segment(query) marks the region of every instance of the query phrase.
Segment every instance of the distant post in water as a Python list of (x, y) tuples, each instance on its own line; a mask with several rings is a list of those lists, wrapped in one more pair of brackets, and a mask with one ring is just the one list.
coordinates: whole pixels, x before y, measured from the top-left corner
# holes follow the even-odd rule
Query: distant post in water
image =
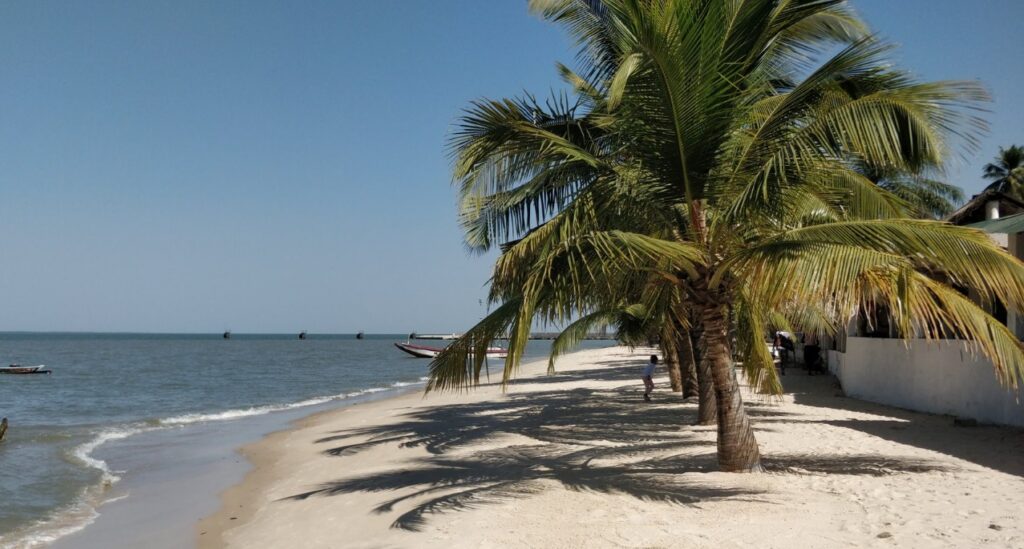
[(3, 441), (7, 431), (8, 427), (8, 420), (5, 416), (0, 422), (0, 441)]

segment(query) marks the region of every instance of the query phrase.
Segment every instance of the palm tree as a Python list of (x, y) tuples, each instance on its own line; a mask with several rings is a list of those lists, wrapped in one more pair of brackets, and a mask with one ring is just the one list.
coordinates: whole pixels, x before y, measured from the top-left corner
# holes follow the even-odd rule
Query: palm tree
[(916, 217), (931, 219), (946, 219), (964, 201), (964, 195), (962, 189), (946, 182), (931, 178), (920, 173), (909, 173), (896, 170), (865, 167), (861, 169), (867, 178), (905, 202), (909, 212)]
[[(701, 337), (700, 350), (709, 367), (717, 403), (719, 467), (727, 471), (760, 471), (759, 449), (742, 401), (727, 333), (732, 325), (748, 380), (763, 392), (782, 390), (762, 338), (766, 327), (786, 318), (831, 331), (844, 324), (863, 302), (888, 301), (900, 333), (935, 337), (951, 328), (991, 358), (1003, 383), (1015, 387), (1021, 378), (1024, 353), (1013, 334), (953, 288), (970, 285), (987, 301), (998, 299), (1018, 309), (1024, 304), (1024, 266), (977, 231), (913, 218), (904, 201), (866, 177), (859, 167), (913, 173), (942, 164), (952, 133), (971, 143), (982, 124), (971, 111), (986, 96), (974, 83), (919, 83), (884, 63), (885, 45), (864, 36), (863, 27), (842, 2), (811, 0), (659, 0), (536, 0), (531, 5), (543, 15), (566, 26), (580, 44), (580, 71), (559, 67), (578, 95), (572, 100), (559, 97), (543, 105), (531, 98), (476, 102), (464, 115), (452, 142), (467, 245), (482, 250), (512, 238), (496, 263), (490, 297), (501, 305), (432, 363), (428, 390), (466, 388), (478, 382), (485, 342), (506, 330), (511, 336), (504, 380), (513, 376), (534, 318), (557, 321), (618, 305), (635, 293), (637, 281), (659, 276), (682, 296), (676, 318), (688, 318)], [(816, 62), (836, 42), (847, 44), (836, 55)]]
[(648, 278), (642, 295), (634, 295), (634, 299), (627, 305), (596, 310), (568, 324), (553, 341), (550, 354), (548, 372), (554, 374), (556, 358), (577, 345), (590, 332), (597, 328), (614, 325), (619, 343), (634, 346), (638, 346), (650, 341), (656, 334), (670, 378), (673, 390), (681, 393), (684, 398), (698, 398), (698, 412), (697, 425), (715, 424), (717, 417), (713, 387), (711, 382), (709, 364), (705, 361), (701, 364), (693, 345), (692, 322), (686, 317), (678, 317), (686, 311), (679, 289), (656, 276)]
[(1003, 192), (1024, 199), (1024, 147), (1012, 145), (1006, 149), (1000, 147), (999, 153), (995, 158), (993, 163), (986, 164), (984, 168), (984, 177), (994, 181), (985, 189)]

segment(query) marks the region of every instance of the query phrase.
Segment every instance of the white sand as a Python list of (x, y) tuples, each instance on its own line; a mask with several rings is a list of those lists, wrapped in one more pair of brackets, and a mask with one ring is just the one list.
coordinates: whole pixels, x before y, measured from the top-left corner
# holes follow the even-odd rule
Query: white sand
[(661, 377), (653, 404), (641, 402), (639, 374), (645, 353), (618, 348), (574, 353), (559, 362), (559, 377), (542, 377), (543, 363), (531, 364), (506, 395), (494, 386), (463, 394), (408, 395), (319, 414), (245, 449), (256, 470), (224, 495), (223, 510), (199, 524), (200, 545), (206, 547), (627, 547), (1024, 547), (1024, 431), (991, 427), (956, 428), (948, 417), (917, 414), (837, 396), (833, 378), (789, 371), (784, 399), (770, 403), (747, 398), (768, 472), (751, 476), (715, 472), (715, 428), (691, 426), (697, 407), (668, 392), (667, 378)]

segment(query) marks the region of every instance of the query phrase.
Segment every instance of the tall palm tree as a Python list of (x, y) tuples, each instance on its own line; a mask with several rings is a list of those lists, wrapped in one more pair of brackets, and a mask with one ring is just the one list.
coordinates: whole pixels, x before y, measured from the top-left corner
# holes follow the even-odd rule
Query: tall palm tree
[[(654, 275), (672, 283), (702, 339), (701, 350), (713, 380), (717, 407), (719, 466), (726, 471), (760, 471), (760, 452), (743, 405), (727, 335), (732, 324), (748, 380), (762, 391), (778, 392), (781, 388), (762, 338), (766, 327), (781, 317), (835, 331), (865, 302), (888, 301), (900, 333), (936, 337), (951, 328), (991, 358), (1001, 381), (1015, 388), (1021, 379), (1024, 354), (1013, 334), (953, 288), (970, 285), (987, 301), (998, 299), (1018, 309), (1024, 304), (1024, 266), (977, 231), (911, 218), (904, 201), (866, 177), (859, 166), (913, 173), (943, 163), (950, 133), (971, 142), (982, 123), (971, 111), (985, 94), (969, 82), (918, 83), (884, 62), (886, 46), (864, 35), (863, 26), (842, 2), (822, 0), (605, 0), (537, 0), (531, 5), (543, 15), (564, 25), (580, 44), (580, 71), (559, 68), (578, 96), (540, 104), (531, 98), (476, 102), (462, 118), (452, 142), (467, 244), (483, 250), (515, 237), (496, 262), (491, 291), (498, 307), (432, 363), (428, 390), (464, 388), (477, 383), (487, 340), (508, 330), (511, 336), (504, 380), (514, 374), (533, 319), (562, 320), (624, 302), (638, 280)], [(836, 41), (847, 45), (838, 53), (820, 60)]]
[(1024, 200), (1024, 147), (1012, 145), (1007, 148), (1000, 147), (999, 153), (995, 158), (993, 163), (986, 164), (984, 168), (984, 177), (994, 181), (986, 188), (1010, 194)]

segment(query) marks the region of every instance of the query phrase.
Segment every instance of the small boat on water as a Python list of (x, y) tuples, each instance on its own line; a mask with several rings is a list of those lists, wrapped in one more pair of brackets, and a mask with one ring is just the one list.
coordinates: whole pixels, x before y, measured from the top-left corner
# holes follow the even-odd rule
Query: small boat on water
[[(397, 348), (417, 358), (435, 358), (445, 349), (441, 348), (423, 346), (407, 343), (393, 343)], [(508, 354), (507, 349), (496, 347), (487, 348), (486, 355), (489, 358), (506, 358)]]
[(421, 334), (414, 332), (409, 335), (409, 339), (430, 340), (453, 340), (457, 339), (461, 336), (455, 333), (447, 334)]
[(32, 366), (23, 366), (16, 364), (12, 364), (4, 368), (0, 368), (0, 374), (48, 374), (52, 373), (52, 370), (46, 369), (44, 365)]

